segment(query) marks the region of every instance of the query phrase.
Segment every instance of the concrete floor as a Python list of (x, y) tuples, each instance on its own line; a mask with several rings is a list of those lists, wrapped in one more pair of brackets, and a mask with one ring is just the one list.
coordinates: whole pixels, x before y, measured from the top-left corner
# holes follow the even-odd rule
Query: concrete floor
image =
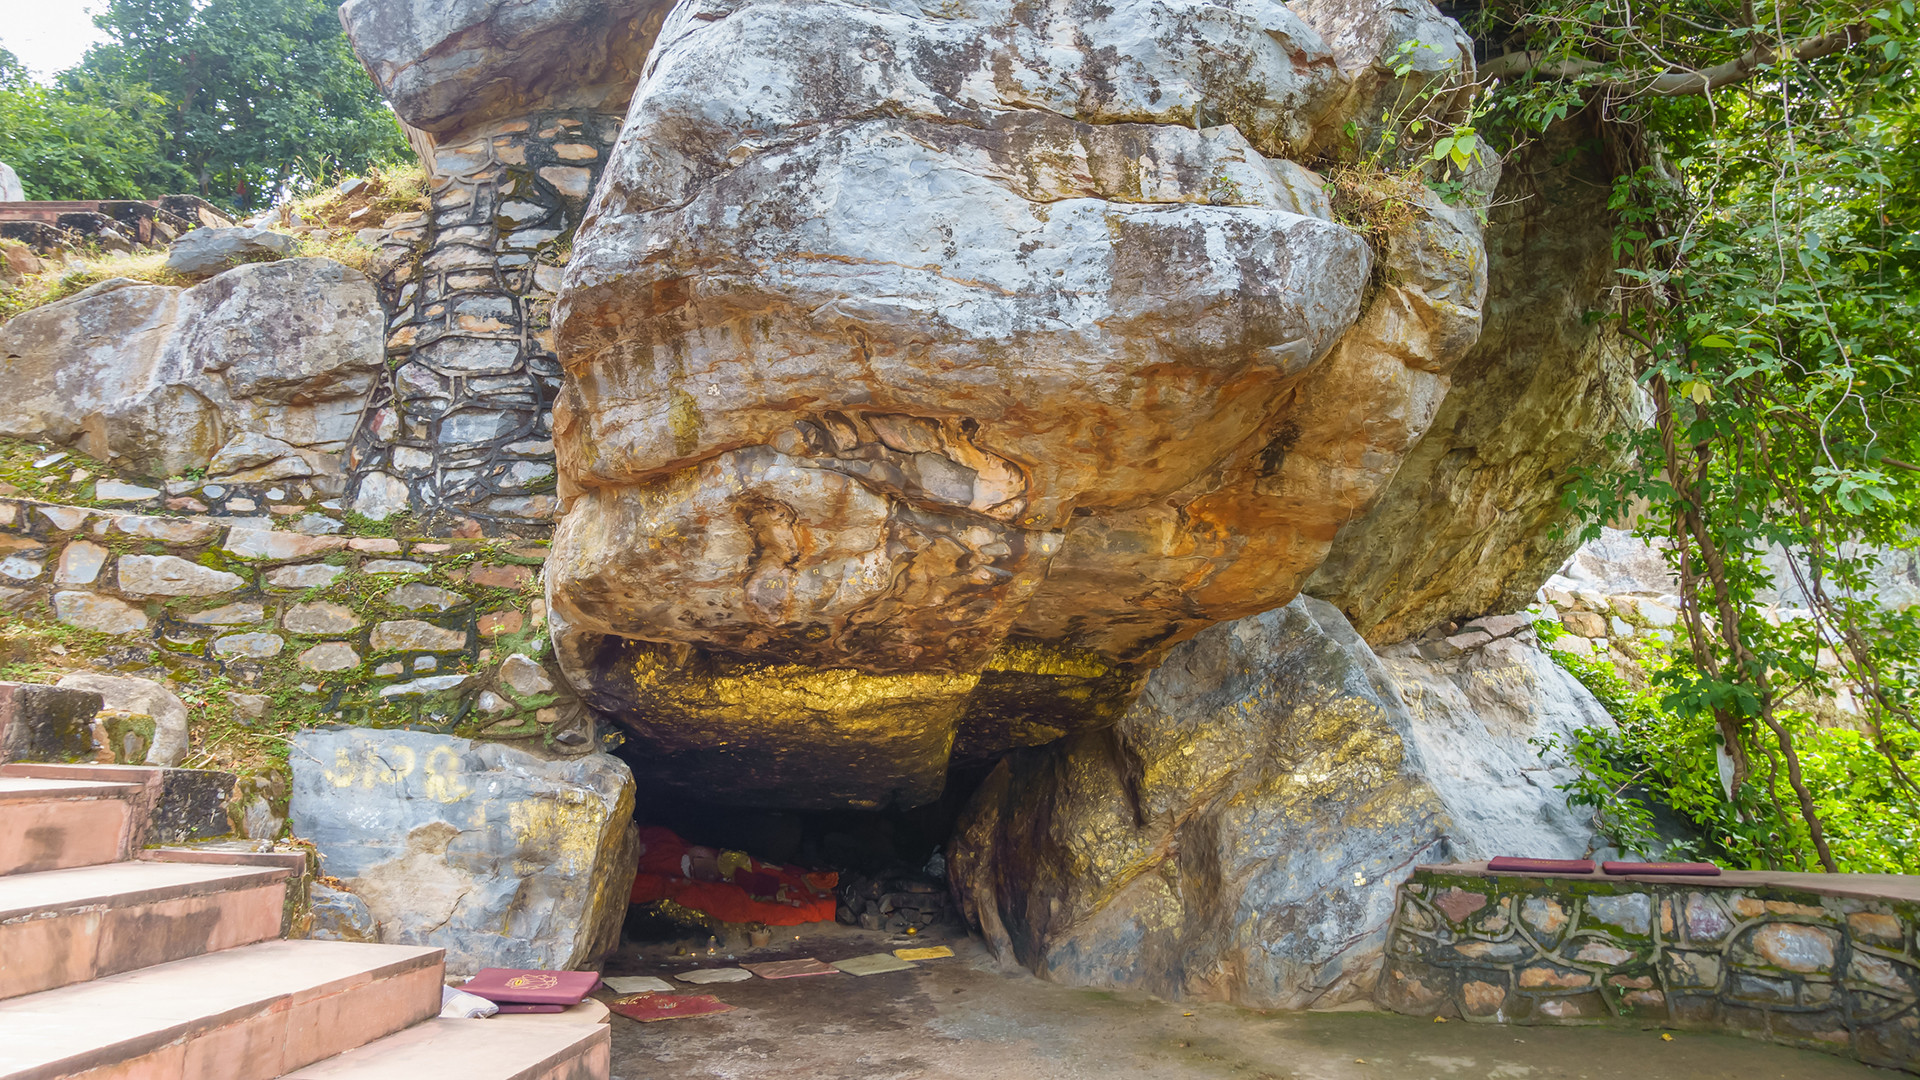
[[(711, 1017), (644, 1024), (613, 1016), (613, 1080), (1144, 1080), (1810, 1080), (1900, 1076), (1843, 1059), (1725, 1036), (1678, 1033), (1664, 1043), (1656, 1030), (1518, 1028), (1429, 1022), (1369, 1011), (1264, 1014), (1217, 1004), (1172, 1004), (1136, 993), (1077, 990), (1043, 982), (1022, 971), (1003, 971), (976, 941), (932, 934), (911, 944), (951, 944), (956, 958), (925, 962), (914, 970), (857, 978), (843, 975), (694, 987), (689, 992), (711, 992), (737, 1010)], [(888, 935), (822, 926), (738, 956), (745, 962), (811, 955), (830, 961), (895, 947)], [(672, 945), (626, 951), (609, 964), (608, 974), (656, 974), (729, 963), (722, 944), (714, 956), (674, 957)]]

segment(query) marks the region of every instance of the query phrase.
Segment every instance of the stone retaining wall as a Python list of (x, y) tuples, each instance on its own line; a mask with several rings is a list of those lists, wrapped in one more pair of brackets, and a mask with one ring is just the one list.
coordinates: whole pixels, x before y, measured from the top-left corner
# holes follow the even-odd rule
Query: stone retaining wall
[[(25, 499), (0, 499), (0, 607), (15, 624), (61, 626), (84, 632), (72, 646), (87, 653), (89, 667), (187, 681), (222, 674), (248, 702), (240, 711), (293, 710), (300, 724), (335, 722), (408, 727), (518, 743), (547, 754), (580, 755), (596, 748), (595, 723), (550, 665), (540, 581), (547, 545), (538, 541), (405, 539), (304, 533), (275, 528), (276, 517), (173, 516), (60, 505)], [(339, 526), (324, 514), (311, 514), (301, 524)]]
[(547, 535), (555, 506), (551, 406), (562, 379), (549, 328), (551, 306), (572, 241), (620, 126), (621, 117), (590, 111), (548, 112), (489, 125), (435, 153), (431, 211), (395, 216), (360, 238), (383, 247), (379, 283), (389, 316), (389, 375), (375, 391), (353, 449), (351, 507), (376, 520), (409, 508), (428, 521), (451, 516), (456, 534)]
[(1872, 1064), (1920, 1073), (1920, 963), (1914, 942), (1920, 902), (1822, 895), (1781, 884), (1702, 888), (1698, 883), (1650, 884), (1622, 880), (1497, 876), (1420, 867), (1401, 889), (1376, 1000), (1396, 1012), (1488, 1023), (1543, 1024), (1625, 1023), (1727, 1031), (1854, 1057)]

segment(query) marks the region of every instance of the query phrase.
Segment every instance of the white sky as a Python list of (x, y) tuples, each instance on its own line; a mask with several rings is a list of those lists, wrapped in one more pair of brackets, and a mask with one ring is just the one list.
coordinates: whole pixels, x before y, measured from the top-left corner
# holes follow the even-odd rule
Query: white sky
[(89, 45), (102, 37), (90, 18), (97, 0), (0, 0), (0, 46), (10, 50), (41, 82), (78, 62)]

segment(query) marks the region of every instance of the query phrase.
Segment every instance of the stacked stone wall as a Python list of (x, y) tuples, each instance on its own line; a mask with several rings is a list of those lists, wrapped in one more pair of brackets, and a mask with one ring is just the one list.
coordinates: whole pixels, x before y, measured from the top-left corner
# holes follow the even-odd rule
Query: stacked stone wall
[(1908, 899), (1821, 895), (1783, 884), (1703, 887), (1697, 883), (1658, 885), (1618, 880), (1491, 876), (1422, 868), (1401, 888), (1377, 1001), (1398, 1012), (1486, 1023), (1541, 1024), (1626, 1024), (1719, 1030), (1846, 1055), (1877, 1065), (1920, 1073), (1920, 957), (1914, 941), (1920, 902)]
[[(545, 542), (521, 540), (441, 540), (296, 532), (281, 527), (291, 516), (226, 518), (0, 499), (0, 608), (7, 612), (9, 646), (32, 660), (70, 662), (73, 668), (133, 673), (187, 687), (223, 678), (246, 721), (289, 731), (323, 722), (406, 727), (516, 743), (544, 754), (577, 755), (596, 749), (594, 722), (549, 663), (545, 605), (540, 595)], [(334, 520), (316, 512), (305, 524)]]
[(486, 126), (435, 150), (430, 211), (392, 216), (362, 239), (383, 246), (379, 283), (389, 318), (389, 374), (375, 390), (352, 451), (351, 507), (376, 520), (410, 509), (439, 531), (463, 535), (546, 535), (556, 506), (550, 407), (562, 380), (550, 329), (550, 310), (574, 237), (621, 123), (620, 116), (590, 111), (546, 112)]

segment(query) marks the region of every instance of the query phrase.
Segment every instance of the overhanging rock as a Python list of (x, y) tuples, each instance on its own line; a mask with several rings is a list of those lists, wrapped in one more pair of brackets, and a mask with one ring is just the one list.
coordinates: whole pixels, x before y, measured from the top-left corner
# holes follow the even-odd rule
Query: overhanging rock
[(1450, 103), (1449, 80), (1471, 76), (1466, 37), (1423, 0), (1388, 5), (1091, 3), (950, 7), (690, 0), (668, 15), (573, 251), (555, 310), (555, 348), (568, 374), (553, 416), (563, 502), (548, 579), (561, 660), (585, 698), (626, 723), (667, 786), (758, 805), (915, 805), (936, 796), (953, 759), (977, 761), (1113, 723), (1165, 650), (1208, 626), (1287, 603), (1344, 523), (1362, 513), (1434, 416), (1451, 366), (1476, 338), (1486, 276), (1472, 187), (1458, 208), (1410, 188), (1405, 216), (1370, 238), (1335, 220), (1320, 178), (1300, 164), (1351, 130), (1368, 139), (1380, 95)]

